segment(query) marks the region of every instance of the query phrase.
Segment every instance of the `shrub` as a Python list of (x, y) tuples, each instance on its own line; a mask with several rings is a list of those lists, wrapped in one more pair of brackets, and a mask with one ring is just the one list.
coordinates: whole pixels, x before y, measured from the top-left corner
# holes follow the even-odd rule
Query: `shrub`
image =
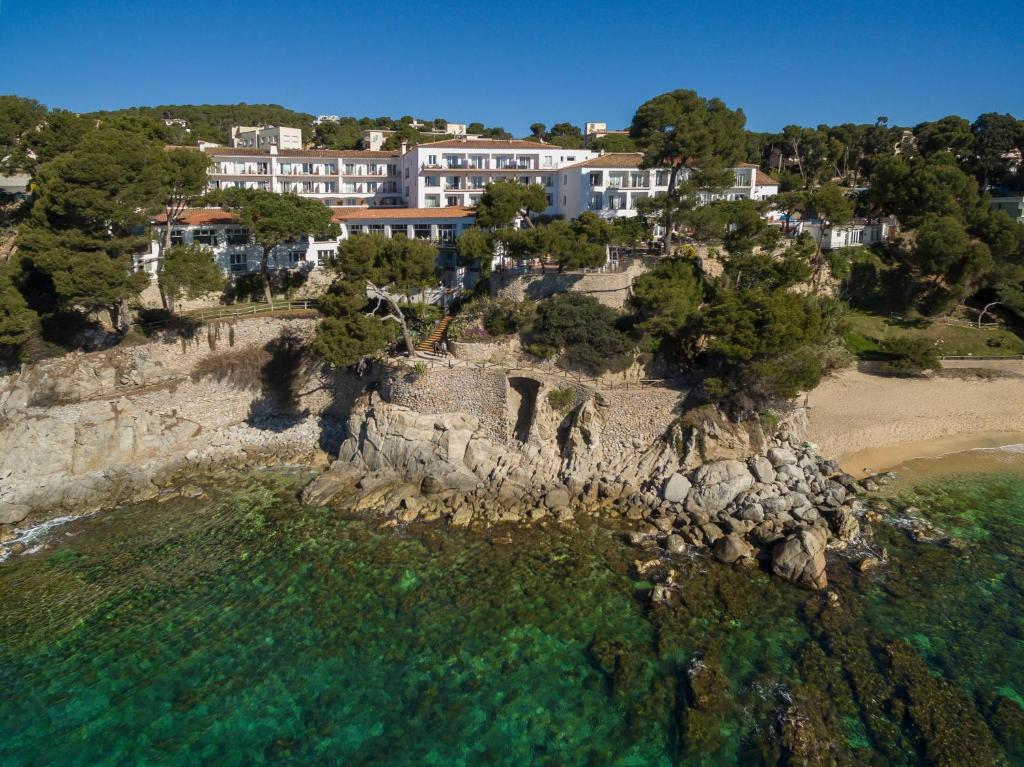
[(552, 410), (561, 413), (567, 412), (574, 404), (576, 395), (575, 391), (571, 386), (552, 390), (547, 393), (547, 401)]
[(884, 340), (881, 345), (881, 350), (888, 355), (887, 366), (895, 372), (905, 374), (918, 374), (941, 367), (937, 348), (932, 342), (924, 338), (918, 338), (903, 336)]
[(566, 362), (594, 371), (623, 369), (629, 364), (632, 345), (628, 337), (616, 327), (620, 316), (613, 310), (601, 304), (593, 297), (578, 293), (570, 292), (557, 295), (541, 303), (537, 309), (537, 317), (527, 339), (531, 352), (538, 345), (563, 349)]

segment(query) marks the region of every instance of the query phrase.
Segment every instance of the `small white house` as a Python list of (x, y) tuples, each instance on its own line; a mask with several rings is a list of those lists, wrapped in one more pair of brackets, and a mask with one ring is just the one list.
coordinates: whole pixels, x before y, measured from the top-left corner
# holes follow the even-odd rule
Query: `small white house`
[(1005, 211), (1012, 219), (1024, 225), (1024, 193), (1017, 193), (1015, 194), (1003, 194), (991, 197), (990, 206), (992, 209)]

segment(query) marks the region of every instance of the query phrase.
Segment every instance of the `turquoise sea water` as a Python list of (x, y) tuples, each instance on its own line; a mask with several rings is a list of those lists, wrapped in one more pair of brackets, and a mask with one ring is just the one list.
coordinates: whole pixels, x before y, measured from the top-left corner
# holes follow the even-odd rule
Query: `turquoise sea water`
[(215, 500), (176, 500), (113, 510), (50, 530), (47, 549), (0, 563), (0, 764), (7, 765), (492, 765), (711, 765), (796, 763), (808, 754), (822, 764), (1024, 764), (1024, 469), (1017, 463), (986, 473), (938, 478), (900, 488), (903, 499), (964, 543), (961, 549), (913, 543), (899, 530), (880, 525), (875, 537), (892, 555), (888, 567), (862, 576), (840, 563), (832, 564), (834, 600), (783, 584), (756, 570), (732, 570), (699, 557), (682, 566), (682, 607), (651, 609), (632, 565), (639, 555), (606, 526), (475, 534), (430, 527), (389, 530), (330, 511), (302, 507), (294, 498), (304, 478), (286, 474), (253, 475), (210, 490)]

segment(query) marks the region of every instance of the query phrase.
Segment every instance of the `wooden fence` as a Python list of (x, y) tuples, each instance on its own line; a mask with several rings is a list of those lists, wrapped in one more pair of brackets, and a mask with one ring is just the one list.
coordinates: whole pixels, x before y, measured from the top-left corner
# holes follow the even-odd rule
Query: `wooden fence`
[(254, 302), (250, 304), (223, 306), (185, 312), (160, 321), (135, 323), (140, 327), (148, 329), (157, 329), (190, 321), (202, 324), (208, 322), (231, 319), (237, 319), (278, 312), (301, 310), (316, 310), (317, 302), (313, 300), (283, 301), (269, 304), (262, 302)]

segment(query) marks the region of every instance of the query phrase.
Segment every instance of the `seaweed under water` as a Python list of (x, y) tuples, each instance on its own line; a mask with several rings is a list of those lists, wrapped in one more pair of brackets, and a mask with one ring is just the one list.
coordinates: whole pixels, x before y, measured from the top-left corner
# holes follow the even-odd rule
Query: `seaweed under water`
[(635, 574), (636, 553), (613, 528), (589, 522), (480, 535), (432, 526), (381, 529), (370, 521), (298, 503), (302, 476), (269, 471), (210, 489), (213, 499), (182, 499), (120, 508), (53, 529), (45, 549), (0, 563), (0, 763), (7, 765), (205, 764), (556, 765), (981, 765), (1024, 762), (1024, 473), (1004, 473), (936, 479), (904, 491), (902, 501), (964, 542), (960, 548), (912, 542), (896, 527), (880, 526), (875, 539), (890, 550), (889, 566), (861, 574), (839, 559), (830, 566), (831, 594), (804, 592), (757, 569), (724, 567), (700, 556), (677, 564), (680, 605), (651, 607), (648, 584)]

